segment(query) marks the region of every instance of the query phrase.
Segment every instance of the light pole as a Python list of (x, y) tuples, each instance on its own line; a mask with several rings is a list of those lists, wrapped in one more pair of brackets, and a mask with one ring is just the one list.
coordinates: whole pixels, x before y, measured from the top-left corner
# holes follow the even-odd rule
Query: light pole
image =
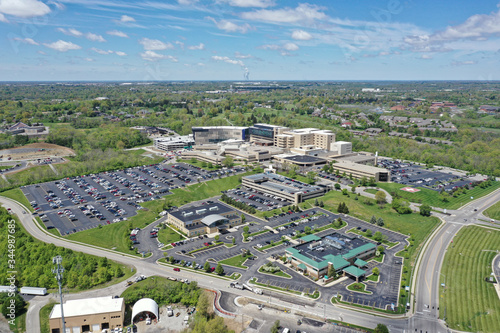
[(52, 259), (54, 265), (56, 265), (54, 269), (52, 269), (52, 271), (55, 275), (55, 277), (58, 282), (59, 291), (60, 299), (61, 314), (62, 322), (63, 333), (66, 333), (65, 322), (63, 308), (62, 287), (62, 282), (64, 269), (62, 266), (62, 256), (58, 255)]
[(445, 281), (444, 279), (444, 293), (446, 289), (446, 276), (442, 273), (440, 272), (439, 274), (444, 277)]

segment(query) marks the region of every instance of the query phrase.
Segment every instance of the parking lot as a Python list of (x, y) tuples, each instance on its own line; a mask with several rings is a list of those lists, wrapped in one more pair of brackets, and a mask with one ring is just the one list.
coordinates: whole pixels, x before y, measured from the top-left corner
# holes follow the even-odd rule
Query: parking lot
[(144, 166), (70, 178), (57, 181), (22, 187), (22, 191), (48, 229), (57, 228), (61, 234), (68, 234), (97, 227), (102, 224), (116, 223), (125, 220), (137, 214), (137, 210), (142, 209), (139, 203), (159, 198), (170, 193), (170, 189), (186, 186), (193, 182), (209, 180), (216, 177), (224, 177), (243, 172), (244, 168), (234, 168), (209, 171), (186, 164), (181, 163), (171, 165), (161, 164)]
[(455, 174), (425, 169), (423, 166), (405, 162), (404, 163), (396, 160), (380, 160), (377, 166), (390, 170), (391, 174), (391, 181), (401, 184), (408, 185), (413, 185), (425, 187), (434, 190), (439, 190), (443, 188), (448, 191), (456, 187), (460, 187), (473, 182), (472, 180)]
[(258, 210), (262, 211), (266, 211), (287, 206), (291, 204), (291, 202), (281, 198), (267, 194), (251, 189), (244, 187), (240, 189), (229, 190), (225, 192), (228, 196), (235, 200), (246, 204)]

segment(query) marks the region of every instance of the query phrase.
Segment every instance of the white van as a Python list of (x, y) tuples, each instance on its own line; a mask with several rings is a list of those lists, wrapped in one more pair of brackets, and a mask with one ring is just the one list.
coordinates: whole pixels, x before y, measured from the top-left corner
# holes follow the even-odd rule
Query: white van
[(281, 332), (284, 333), (288, 333), (291, 331), (287, 328), (283, 328), (285, 329)]

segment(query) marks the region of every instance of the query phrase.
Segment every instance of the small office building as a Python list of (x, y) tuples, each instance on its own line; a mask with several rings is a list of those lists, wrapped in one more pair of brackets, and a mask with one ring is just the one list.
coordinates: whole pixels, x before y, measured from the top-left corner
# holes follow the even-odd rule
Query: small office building
[(390, 171), (386, 169), (381, 168), (372, 166), (355, 163), (347, 161), (342, 162), (334, 163), (333, 162), (332, 166), (335, 171), (339, 170), (340, 174), (345, 172), (347, 176), (348, 175), (352, 174), (353, 177), (359, 179), (365, 177), (368, 179), (371, 177), (375, 178), (375, 182), (388, 182), (390, 179)]
[(315, 235), (310, 235), (303, 237), (299, 240), (300, 244), (286, 249), (287, 260), (299, 271), (316, 279), (325, 278), (332, 266), (337, 274), (355, 276), (356, 280), (365, 275), (365, 271), (360, 268), (366, 266), (364, 259), (371, 258), (375, 253), (376, 248), (375, 244), (367, 242), (359, 238), (352, 238), (342, 234), (335, 233), (321, 238)]
[(167, 223), (175, 227), (190, 237), (206, 234), (215, 233), (221, 230), (231, 228), (242, 223), (241, 217), (237, 210), (233, 208), (217, 202), (209, 204), (192, 206), (187, 208), (180, 209), (169, 213), (167, 219)]
[[(90, 298), (66, 301), (63, 306), (66, 330), (67, 333), (100, 332), (105, 329), (111, 329), (123, 327), (125, 312), (125, 305), (124, 298), (114, 298), (111, 296), (105, 296), (103, 297)], [(62, 317), (60, 304), (55, 304), (51, 312), (49, 317), (50, 333), (63, 333)]]
[(296, 180), (272, 173), (262, 173), (260, 174), (250, 175), (242, 178), (242, 185), (247, 187), (269, 195), (278, 197), (296, 204), (300, 203), (308, 199), (315, 198), (324, 195), (327, 190), (318, 186), (306, 184)]

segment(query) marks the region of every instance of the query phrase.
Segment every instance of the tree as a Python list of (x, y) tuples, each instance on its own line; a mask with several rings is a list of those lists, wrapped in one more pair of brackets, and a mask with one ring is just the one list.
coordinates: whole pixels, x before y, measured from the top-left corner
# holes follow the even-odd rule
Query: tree
[(375, 178), (374, 177), (370, 177), (368, 183), (369, 186), (375, 186), (376, 184)]
[(382, 236), (383, 236), (381, 232), (380, 231), (376, 231), (373, 236), (373, 239), (377, 241), (381, 241), (382, 240)]
[(196, 308), (198, 314), (202, 316), (207, 317), (209, 305), (210, 305), (208, 299), (207, 295), (205, 293), (201, 293), (200, 298), (199, 296)]
[(425, 204), (424, 204), (419, 207), (420, 213), (420, 215), (425, 216), (430, 216), (431, 214), (431, 207), (429, 205)]
[(246, 220), (246, 216), (243, 214), (241, 214), (241, 220), (243, 224)]
[(372, 270), (372, 273), (377, 276), (380, 274), (380, 271), (378, 267), (374, 267)]
[(339, 183), (335, 183), (334, 187), (336, 190), (340, 190), (341, 186)]
[(369, 229), (366, 231), (366, 236), (369, 237), (373, 236), (372, 235), (372, 231), (373, 230)]
[(377, 324), (376, 329), (375, 327), (374, 333), (389, 333), (389, 331), (387, 327), (385, 326), (387, 325), (381, 324)]
[(380, 216), (377, 220), (377, 225), (382, 227), (383, 225), (384, 227), (384, 222), (382, 218)]
[(365, 177), (367, 176), (364, 176), (362, 177), (360, 182), (361, 186), (366, 186), (368, 182), (367, 178)]
[(319, 206), (319, 203), (317, 199), (315, 199), (314, 204), (315, 206)]
[(230, 166), (231, 168), (234, 164), (234, 162), (233, 158), (228, 156), (227, 158), (226, 156), (222, 162), (223, 165), (229, 168)]
[(220, 235), (217, 235), (214, 237), (215, 241), (219, 241), (220, 237)]
[(377, 203), (382, 204), (386, 203), (386, 194), (384, 191), (378, 190), (375, 195), (375, 200), (376, 198)]
[(221, 264), (219, 263), (218, 262), (216, 269), (215, 268), (215, 273), (220, 276), (224, 275), (224, 270)]
[(249, 232), (249, 226), (244, 226), (243, 230), (244, 232), (244, 233), (248, 234)]
[(24, 312), (25, 302), (24, 300), (19, 293), (15, 293), (14, 297), (9, 297), (9, 293), (5, 292), (1, 293), (0, 294), (0, 299), (1, 311), (4, 316), (8, 319), (12, 318), (7, 314), (11, 314), (10, 309), (11, 304), (14, 304), (14, 308), (13, 313), (15, 316), (14, 318), (22, 314), (23, 310)]
[(279, 333), (280, 323), (280, 321), (278, 320), (276, 320), (271, 328), (271, 333)]
[(348, 193), (347, 189), (342, 189), (342, 195), (348, 195)]
[(340, 217), (333, 222), (333, 226), (336, 228), (340, 228), (342, 224), (342, 221)]
[(232, 240), (232, 244), (235, 245), (236, 244), (236, 240), (233, 236)]
[(333, 265), (330, 265), (328, 271), (328, 276), (329, 278), (336, 277), (336, 273), (335, 269)]
[(211, 272), (211, 267), (209, 263), (210, 262), (205, 262), (204, 266), (203, 267), (206, 272)]
[(304, 228), (304, 230), (306, 234), (310, 234), (312, 230), (311, 231), (311, 227), (307, 226)]
[(383, 252), (384, 254), (385, 248), (381, 245), (380, 245), (377, 247), (377, 251), (382, 254)]
[(370, 223), (373, 224), (374, 224), (378, 221), (377, 220), (376, 218), (373, 214), (370, 220)]

